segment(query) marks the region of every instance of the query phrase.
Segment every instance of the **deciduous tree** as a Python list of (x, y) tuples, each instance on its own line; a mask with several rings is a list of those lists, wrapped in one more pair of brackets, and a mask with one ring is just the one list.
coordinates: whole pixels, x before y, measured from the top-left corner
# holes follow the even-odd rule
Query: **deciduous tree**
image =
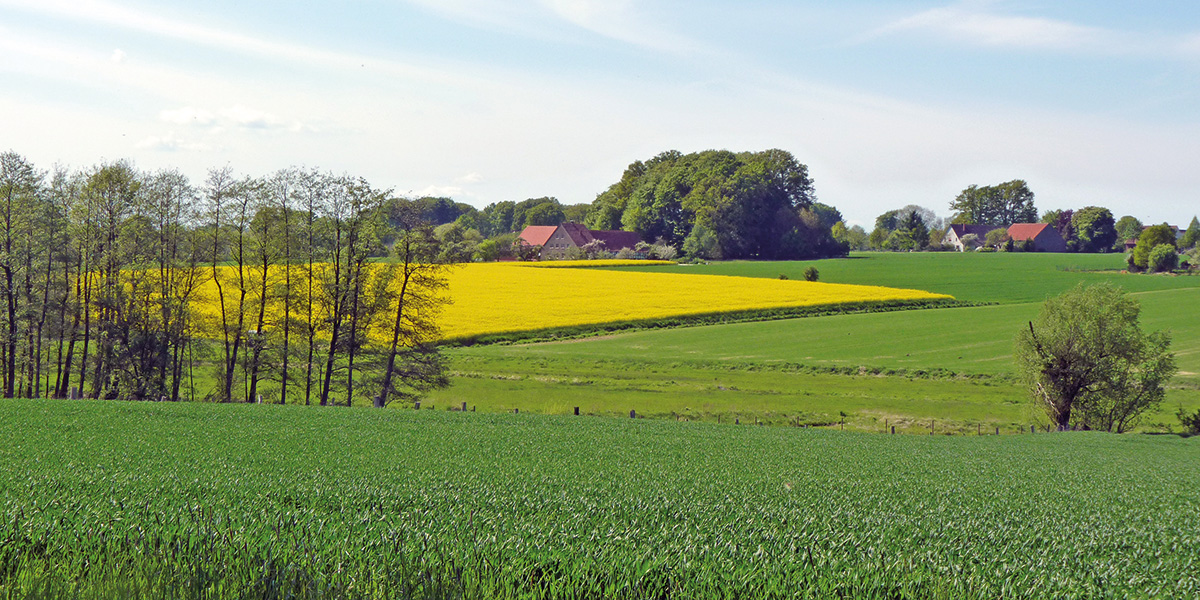
[(1124, 432), (1140, 415), (1160, 402), (1163, 396), (1163, 386), (1175, 372), (1173, 356), (1169, 352), (1169, 337), (1160, 333), (1145, 335), (1138, 325), (1140, 305), (1117, 287), (1106, 283), (1086, 287), (1082, 285), (1046, 301), (1038, 317), (1017, 335), (1015, 352), (1019, 371), (1026, 383), (1034, 401), (1061, 430), (1076, 425)]
[(1114, 219), (1112, 213), (1106, 208), (1091, 206), (1074, 212), (1071, 218), (1071, 226), (1078, 241), (1078, 251), (1085, 252), (1106, 252), (1110, 250), (1117, 238)]

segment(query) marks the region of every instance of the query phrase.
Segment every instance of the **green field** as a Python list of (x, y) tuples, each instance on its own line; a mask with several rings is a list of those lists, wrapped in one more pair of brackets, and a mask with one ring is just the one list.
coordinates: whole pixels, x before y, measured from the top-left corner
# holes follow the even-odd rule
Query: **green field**
[(1041, 417), (1027, 408), (1025, 391), (1014, 380), (1011, 356), (1015, 332), (1038, 313), (1041, 300), (1084, 282), (1111, 281), (1132, 291), (1142, 304), (1144, 329), (1170, 329), (1180, 371), (1163, 406), (1144, 420), (1143, 429), (1154, 431), (1177, 428), (1176, 410), (1200, 408), (1200, 277), (1121, 274), (1121, 255), (902, 253), (866, 253), (847, 259), (804, 262), (735, 262), (693, 266), (644, 267), (700, 273), (776, 277), (781, 273), (798, 278), (806, 266), (817, 265), (823, 281), (896, 286), (954, 294), (965, 301), (998, 303), (987, 306), (844, 315), (631, 332), (562, 342), (457, 348), (451, 352), (457, 377), (453, 387), (431, 395), (434, 405), (456, 406), (465, 401), (485, 412), (520, 410), (565, 414), (577, 406), (586, 413), (616, 415), (633, 410), (650, 416), (711, 420), (756, 419), (770, 423), (831, 424), (872, 431), (897, 422), (902, 430), (921, 430), (940, 418), (945, 430), (967, 433), (998, 426), (1010, 431), (1027, 428)]
[(1019, 302), (1039, 302), (1081, 283), (1110, 282), (1132, 292), (1187, 288), (1200, 288), (1200, 276), (1141, 275), (1120, 273), (1125, 267), (1124, 254), (982, 253), (906, 253), (865, 252), (852, 254), (850, 258), (809, 261), (774, 262), (730, 261), (696, 265), (645, 267), (623, 267), (619, 269), (775, 278), (782, 274), (792, 279), (803, 279), (803, 270), (810, 266), (817, 267), (822, 282), (870, 285), (917, 289), (952, 295), (961, 301), (1010, 303)]
[(1196, 597), (1200, 592), (1200, 519), (1200, 438), (1071, 434), (967, 437), (871, 435), (778, 427), (740, 427), (644, 420), (267, 406), (0, 400), (0, 518), (0, 598), (296, 598), (1000, 598)]

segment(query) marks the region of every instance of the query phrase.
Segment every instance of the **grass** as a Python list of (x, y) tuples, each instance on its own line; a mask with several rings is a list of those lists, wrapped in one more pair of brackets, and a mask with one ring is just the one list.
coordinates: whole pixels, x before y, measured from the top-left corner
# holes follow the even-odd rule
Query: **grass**
[(228, 405), (0, 400), (0, 493), (0, 597), (305, 598), (326, 597), (395, 598), (999, 598), (1194, 597), (1200, 594), (1199, 521), (1200, 438), (1074, 434), (966, 437), (869, 435), (778, 427), (741, 427), (626, 419)]
[(1018, 329), (1037, 314), (1040, 299), (1083, 282), (1110, 280), (1133, 290), (1142, 305), (1142, 326), (1148, 330), (1170, 329), (1180, 371), (1163, 406), (1144, 420), (1144, 429), (1154, 431), (1178, 428), (1177, 408), (1200, 409), (1200, 324), (1190, 307), (1200, 306), (1200, 277), (1128, 275), (1112, 269), (1121, 259), (1115, 255), (882, 253), (841, 260), (784, 263), (740, 262), (652, 268), (711, 274), (773, 277), (817, 264), (823, 279), (929, 289), (995, 305), (881, 313), (833, 315), (796, 319), (629, 332), (558, 343), (523, 344), (453, 349), (451, 354), (457, 374), (453, 388), (433, 394), (436, 405), (459, 405), (463, 400), (483, 411), (527, 410), (563, 414), (578, 406), (587, 413), (618, 415), (631, 411), (670, 418), (745, 419), (776, 423), (841, 423), (841, 412), (849, 413), (847, 427), (879, 431), (885, 421), (917, 430), (938, 419), (946, 431), (971, 432), (990, 425), (1018, 431), (1037, 421), (1012, 373), (1012, 343)]
[(816, 266), (823, 282), (919, 289), (953, 296), (960, 301), (1010, 303), (1041, 302), (1078, 284), (1108, 281), (1134, 292), (1200, 287), (1200, 277), (1126, 274), (1120, 273), (1125, 267), (1124, 254), (983, 253), (895, 253), (864, 252), (852, 254), (848, 259), (778, 262), (731, 261), (696, 265), (625, 267), (619, 269), (650, 272), (686, 272), (699, 274), (770, 278), (777, 278), (782, 274), (794, 279), (802, 279), (804, 268)]

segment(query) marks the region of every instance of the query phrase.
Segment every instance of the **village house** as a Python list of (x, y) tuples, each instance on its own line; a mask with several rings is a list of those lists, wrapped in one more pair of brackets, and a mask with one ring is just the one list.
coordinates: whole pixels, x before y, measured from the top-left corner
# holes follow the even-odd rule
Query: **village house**
[(1008, 227), (1008, 234), (1014, 244), (1019, 247), (1027, 242), (1032, 242), (1033, 250), (1037, 252), (1067, 252), (1066, 242), (1056, 228), (1044, 223), (1019, 223)]
[(564, 223), (557, 226), (528, 226), (520, 233), (520, 240), (523, 246), (542, 246), (538, 259), (545, 260), (563, 259), (569, 257), (574, 249), (579, 248), (596, 241), (601, 242), (605, 251), (614, 253), (626, 248), (632, 249), (642, 240), (637, 233), (617, 230), (597, 231), (590, 230), (582, 224), (574, 223)]
[(956, 251), (962, 252), (965, 250), (963, 239), (966, 235), (973, 234), (978, 238), (978, 243), (981, 245), (988, 232), (993, 228), (985, 225), (963, 224), (953, 224), (948, 227), (942, 242), (945, 245), (949, 245), (954, 247)]
[[(1019, 249), (1027, 240), (1032, 243), (1034, 252), (1067, 252), (1066, 243), (1056, 229), (1049, 224), (1039, 223), (1018, 223), (1010, 226), (1007, 230), (1008, 235)], [(981, 245), (989, 231), (997, 228), (985, 225), (961, 224), (954, 224), (948, 227), (942, 244), (953, 246), (959, 253), (965, 250), (963, 239), (968, 235), (974, 234), (978, 239), (977, 243)]]

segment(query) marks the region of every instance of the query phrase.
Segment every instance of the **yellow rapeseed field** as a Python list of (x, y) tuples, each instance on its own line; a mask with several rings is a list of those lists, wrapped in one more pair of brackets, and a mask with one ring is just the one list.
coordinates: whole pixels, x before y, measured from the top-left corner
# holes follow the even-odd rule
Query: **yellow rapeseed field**
[(559, 263), (488, 263), (457, 266), (450, 276), (450, 295), (454, 303), (446, 309), (443, 321), (443, 336), (450, 339), (500, 333), (691, 315), (879, 301), (947, 299), (951, 297), (922, 291), (880, 287), (727, 276), (612, 271), (599, 269), (540, 268), (536, 266), (564, 266)]
[[(560, 261), (540, 263), (483, 263), (456, 265), (449, 270), (449, 294), (452, 304), (445, 308), (441, 321), (443, 339), (459, 339), (492, 334), (719, 313), (874, 302), (950, 299), (946, 296), (922, 291), (881, 287), (728, 276), (613, 271), (589, 267), (624, 265), (624, 261)], [(217, 337), (220, 307), (215, 283), (209, 278), (197, 292), (193, 312), (202, 335)], [(268, 303), (266, 329), (281, 327), (282, 300), (275, 294)], [(219, 267), (230, 304), (237, 295), (232, 267)], [(384, 319), (372, 326), (369, 335), (378, 342), (390, 336), (390, 321)], [(246, 298), (249, 313), (257, 306), (257, 294), (253, 290)], [(270, 278), (277, 284), (282, 282), (283, 270), (275, 267)], [(246, 314), (245, 330), (253, 329), (255, 314)], [(256, 289), (257, 274), (253, 271), (246, 283)], [(302, 320), (302, 301), (293, 311), (296, 319)], [(298, 266), (292, 274), (297, 281), (305, 280)], [(318, 307), (314, 317), (319, 321), (327, 317)], [(385, 272), (382, 266), (376, 266), (377, 275)], [(646, 265), (649, 261), (638, 261), (631, 264)]]

